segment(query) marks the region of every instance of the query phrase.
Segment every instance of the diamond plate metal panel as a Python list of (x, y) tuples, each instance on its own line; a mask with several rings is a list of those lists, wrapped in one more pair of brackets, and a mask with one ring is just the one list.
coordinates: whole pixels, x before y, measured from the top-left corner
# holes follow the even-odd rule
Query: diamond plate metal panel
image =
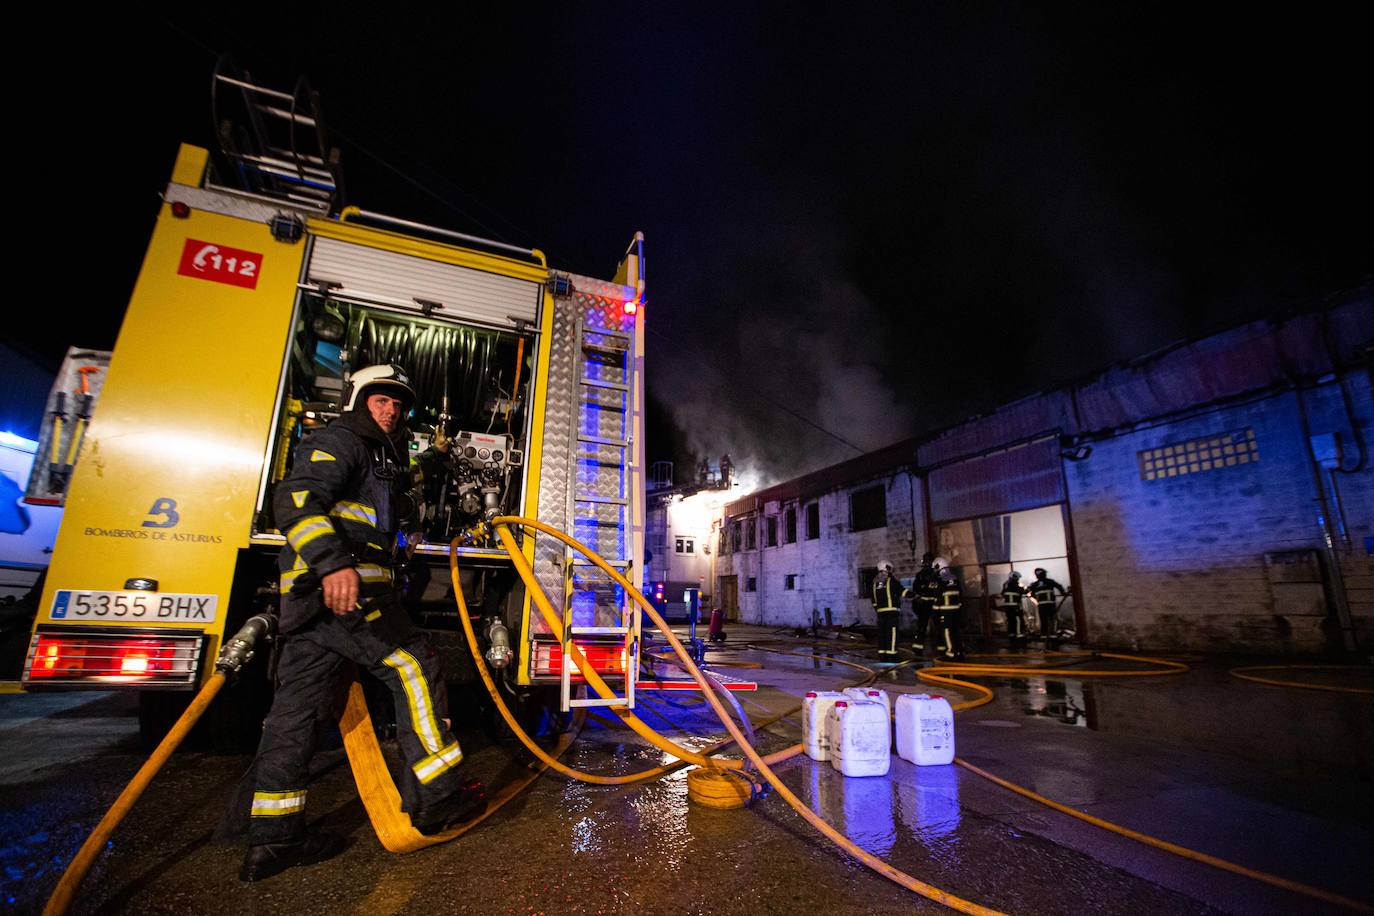
[(595, 496), (605, 498), (625, 498), (628, 471), (622, 464), (624, 450), (616, 447), (587, 443), (579, 443), (581, 448), (577, 461), (577, 493), (581, 496)]
[[(570, 298), (555, 300), (537, 518), (567, 532), (609, 560), (624, 561), (628, 551), (630, 508), (624, 505), (586, 502), (585, 497), (628, 498), (629, 454), (625, 448), (575, 441), (575, 434), (622, 440), (628, 435), (629, 392), (579, 384), (579, 355), (584, 378), (627, 385), (633, 381), (628, 341), (596, 332), (602, 330), (634, 334), (635, 316), (625, 314), (624, 301), (635, 294), (626, 288), (584, 277), (572, 277), (576, 289)], [(620, 626), (626, 597), (622, 590), (596, 569), (577, 565), (569, 598), (574, 625)], [(557, 607), (564, 595), (564, 549), (550, 537), (536, 540), (534, 571), (539, 581)], [(584, 351), (575, 329), (580, 318), (587, 347)], [(574, 518), (568, 518), (569, 503), (581, 496), (584, 500), (572, 503)], [(548, 632), (540, 620), (534, 624), (537, 632)]]
[(576, 509), (577, 517), (574, 522), (573, 535), (580, 541), (608, 560), (623, 559), (625, 538), (625, 505), (579, 502)]
[(580, 434), (624, 441), (627, 433), (627, 393), (616, 390), (584, 386), (580, 386), (583, 395), (578, 406), (578, 430)]

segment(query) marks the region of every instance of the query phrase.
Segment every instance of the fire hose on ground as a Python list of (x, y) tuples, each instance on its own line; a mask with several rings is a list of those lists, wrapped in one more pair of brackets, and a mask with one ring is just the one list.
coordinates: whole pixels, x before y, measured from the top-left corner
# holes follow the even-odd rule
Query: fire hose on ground
[(223, 647), (215, 664), (216, 670), (95, 827), (64, 872), (44, 909), (45, 916), (56, 916), (67, 912), (81, 883), (112, 833), (229, 679), (237, 674), (252, 657), (258, 640), (272, 637), (275, 631), (275, 618), (270, 615), (255, 615)]
[[(400, 808), (399, 795), (387, 769), (358, 683), (353, 683), (340, 725), (358, 788), (377, 836), (388, 851), (405, 852), (450, 840), (466, 832), (523, 789), (547, 767), (577, 780), (606, 785), (626, 784), (658, 777), (695, 763), (693, 796), (703, 804), (734, 808), (742, 792), (755, 793), (760, 775), (811, 825), (847, 853), (890, 880), (961, 912), (991, 914), (997, 912), (926, 884), (863, 850), (828, 824), (784, 786), (770, 767), (802, 752), (800, 743), (764, 757), (752, 746), (752, 729), (738, 704), (735, 708), (750, 735), (737, 726), (713, 691), (725, 689), (701, 672), (670, 628), (639, 591), (601, 557), (571, 537), (535, 520), (510, 516), (494, 519), (495, 531), (554, 635), (563, 642), (562, 625), (510, 532), (509, 525), (525, 526), (546, 533), (584, 555), (616, 581), (664, 634), (681, 667), (691, 675), (731, 737), (701, 751), (691, 751), (661, 736), (624, 706), (609, 707), (629, 728), (678, 761), (632, 774), (605, 777), (576, 770), (557, 760), (575, 738), (581, 717), (550, 754), (528, 737), (504, 702), (482, 658), (459, 583), (456, 548), (450, 550), (450, 568), (463, 627), (478, 670), (506, 723), (542, 765), (496, 795), (483, 818), (431, 837), (415, 831)], [(213, 675), (97, 825), (69, 865), (45, 907), (44, 914), (63, 914), (68, 910), (80, 884), (114, 830), (223, 687), (252, 656), (257, 639), (271, 637), (275, 620), (266, 614), (253, 617), (222, 649)], [(1321, 900), (1363, 912), (1374, 912), (1374, 908), (1337, 894), (1255, 870), (1143, 834), (1062, 805), (956, 758), (954, 763), (1005, 788), (1085, 822), (1169, 852)], [(984, 686), (943, 675), (1105, 677), (1179, 674), (1189, 667), (1171, 660), (1099, 653), (1046, 653), (1057, 656), (1092, 656), (1157, 664), (1157, 669), (1124, 671), (979, 664), (939, 665), (940, 673), (916, 671), (919, 680), (976, 691), (981, 696), (953, 705), (957, 712), (990, 702), (993, 692)], [(575, 643), (567, 641), (569, 660), (603, 698), (614, 698), (614, 692), (590, 666)], [(733, 744), (740, 747), (749, 762), (713, 757)], [(794, 713), (794, 708), (760, 723), (760, 727)], [(874, 673), (872, 669), (831, 658), (842, 663)]]
[[(582, 554), (616, 582), (655, 624), (703, 692), (704, 697), (755, 771), (815, 829), (854, 858), (881, 875), (932, 900), (966, 913), (993, 914), (997, 912), (921, 881), (866, 851), (832, 827), (792, 792), (773, 771), (765, 758), (756, 750), (716, 696), (709, 679), (705, 677), (671, 629), (640, 591), (610, 564), (586, 546), (562, 532), (536, 520), (504, 515), (493, 520), (496, 532), (549, 628), (560, 642), (564, 642), (563, 627), (508, 528), (514, 524), (546, 533)], [(654, 733), (626, 708), (612, 706), (611, 710), (653, 745), (677, 757), (714, 770), (743, 769), (743, 761), (713, 759), (677, 746)], [(571, 662), (581, 671), (589, 686), (604, 698), (610, 699), (616, 695), (591, 667), (573, 641), (566, 641)], [(456, 543), (449, 553), (456, 594), (462, 602), (457, 573)], [(535, 744), (504, 711), (525, 746), (537, 755)], [(476, 642), (464, 607), (459, 617), (475, 651)], [(578, 778), (586, 776), (568, 768), (566, 774)], [(479, 652), (473, 651), (479, 667), (483, 668)]]

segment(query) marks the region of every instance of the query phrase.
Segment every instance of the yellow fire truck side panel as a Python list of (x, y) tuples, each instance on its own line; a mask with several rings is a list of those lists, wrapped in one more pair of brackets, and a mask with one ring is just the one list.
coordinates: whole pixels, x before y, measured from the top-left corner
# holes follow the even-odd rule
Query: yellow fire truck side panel
[[(200, 211), (179, 219), (164, 205), (131, 299), (100, 399), (75, 470), (38, 617), (41, 623), (205, 628), (211, 637), (207, 651), (213, 659), (228, 611), (228, 596), (238, 549), (247, 545), (278, 385), (305, 245), (274, 241), (266, 225)], [(120, 590), (131, 576), (156, 579), (160, 593), (219, 596), (215, 623), (110, 615), (77, 619), (66, 609), (55, 619), (52, 608), (58, 590)]]
[[(525, 507), (522, 514), (529, 518), (537, 514), (540, 475), (542, 470), (544, 431), (548, 397), (548, 382), (554, 314), (554, 304), (551, 292), (545, 287), (542, 309), (542, 320), (538, 342), (539, 348), (535, 368), (535, 386), (532, 394), (531, 409), (532, 422), (526, 458), (527, 463), (529, 487), (523, 498)], [(518, 652), (517, 683), (524, 685), (530, 684), (530, 653), (532, 596), (526, 591), (522, 610), (521, 641)], [(531, 565), (534, 560), (534, 533), (529, 531), (523, 541), (522, 551)]]

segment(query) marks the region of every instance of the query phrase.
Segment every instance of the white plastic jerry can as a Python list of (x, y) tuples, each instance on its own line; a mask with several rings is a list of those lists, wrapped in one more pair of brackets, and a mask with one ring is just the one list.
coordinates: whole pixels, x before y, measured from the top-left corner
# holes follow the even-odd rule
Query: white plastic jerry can
[(804, 698), (802, 712), (803, 743), (805, 752), (811, 758), (818, 761), (826, 761), (830, 759), (830, 745), (826, 728), (828, 713), (836, 701), (844, 699), (844, 695), (836, 691), (808, 691)]
[(852, 701), (856, 700), (882, 703), (886, 708), (890, 718), (892, 713), (891, 702), (887, 691), (871, 687), (850, 687), (843, 690), (845, 698)]
[(889, 770), (891, 754), (891, 738), (890, 721), (885, 707), (878, 702), (837, 700), (827, 714), (827, 729), (830, 740), (830, 760), (832, 767), (847, 776), (855, 777), (885, 775)]
[(903, 694), (896, 698), (896, 742), (898, 756), (920, 766), (949, 764), (954, 760), (955, 748), (952, 707), (941, 695)]

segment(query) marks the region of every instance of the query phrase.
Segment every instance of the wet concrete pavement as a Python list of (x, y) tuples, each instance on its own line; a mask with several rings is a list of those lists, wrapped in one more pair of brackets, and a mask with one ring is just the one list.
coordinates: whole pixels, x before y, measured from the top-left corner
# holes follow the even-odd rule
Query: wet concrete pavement
[[(719, 811), (688, 803), (684, 770), (653, 783), (616, 787), (587, 785), (547, 773), (522, 795), (456, 842), (404, 856), (385, 853), (370, 830), (342, 751), (329, 746), (317, 756), (308, 810), (318, 825), (345, 833), (351, 845), (336, 860), (249, 886), (235, 880), (242, 846), (214, 835), (250, 758), (179, 752), (142, 798), (84, 885), (76, 911), (171, 913), (791, 913), (808, 910), (848, 913), (942, 912), (946, 909), (893, 884), (842, 854), (772, 793), (747, 810)], [(1254, 659), (1194, 659), (1184, 676), (1129, 679), (980, 678), (997, 698), (955, 718), (960, 758), (1093, 815), (1255, 868), (1374, 904), (1374, 698), (1245, 684), (1227, 675), (1228, 668)], [(888, 776), (848, 780), (825, 765), (798, 756), (778, 769), (789, 788), (863, 847), (929, 884), (1009, 913), (1273, 913), (1342, 911), (1327, 904), (1149, 848), (1071, 819), (957, 767), (915, 767), (895, 757)], [(136, 705), (128, 694), (0, 695), (0, 901), (19, 912), (39, 909), (82, 840), (145, 757), (137, 742)], [(862, 644), (833, 640), (821, 649), (763, 628), (734, 627), (721, 661), (760, 662), (767, 667), (719, 669), (767, 685), (742, 699), (753, 718), (793, 706), (804, 690), (841, 687), (864, 678), (862, 672), (830, 662), (741, 649), (746, 639), (787, 651), (833, 651), (836, 658), (881, 668)], [(563, 761), (594, 773), (625, 773), (667, 761), (627, 730), (594, 715)], [(646, 693), (642, 718), (686, 744), (705, 745), (725, 735), (699, 696)], [(471, 730), (462, 734), (474, 774), (496, 786), (523, 765), (523, 753)], [(759, 732), (764, 753), (795, 743), (801, 733), (796, 716)], [(892, 691), (955, 693), (918, 684), (910, 668), (880, 675), (878, 685)]]

